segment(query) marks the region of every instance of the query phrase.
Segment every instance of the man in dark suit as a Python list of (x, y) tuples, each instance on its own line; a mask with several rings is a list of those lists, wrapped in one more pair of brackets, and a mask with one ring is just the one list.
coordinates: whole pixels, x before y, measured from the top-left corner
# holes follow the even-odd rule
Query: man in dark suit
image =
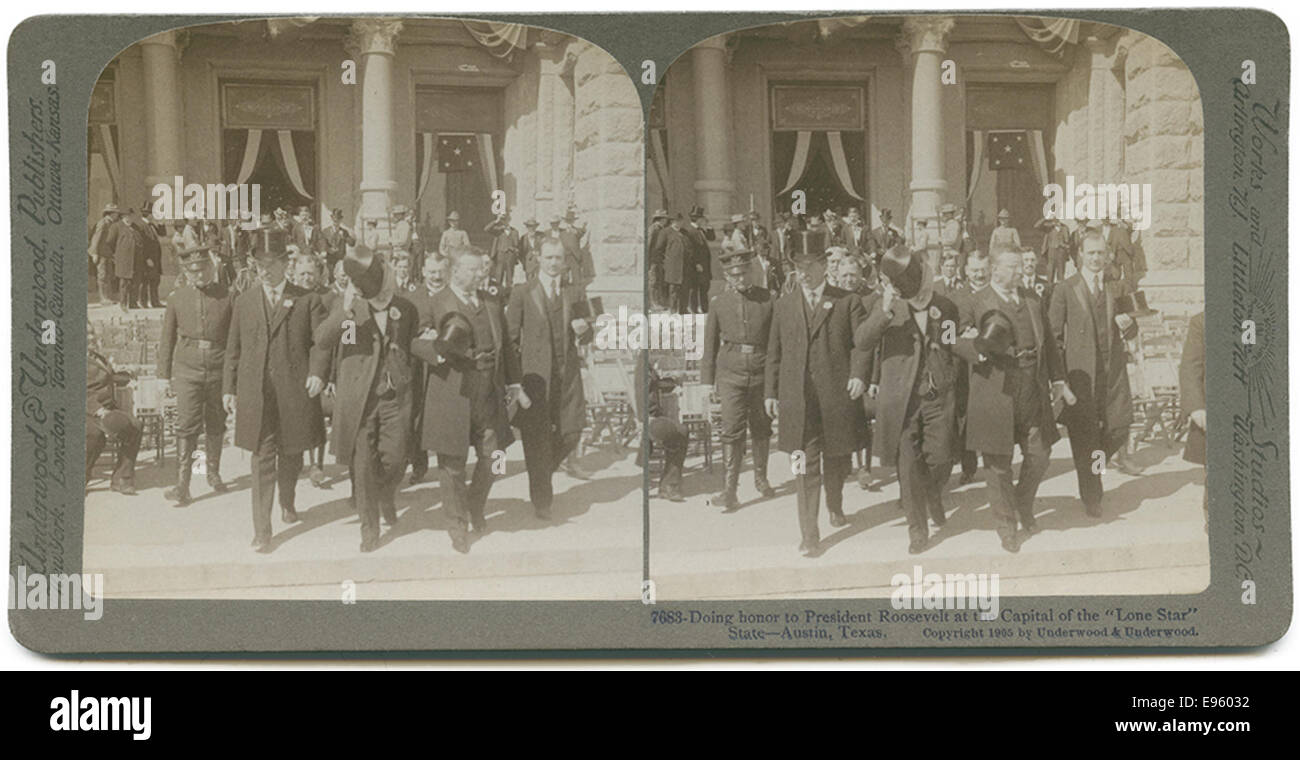
[(658, 494), (661, 498), (678, 503), (685, 501), (681, 491), (682, 470), (688, 446), (689, 432), (678, 420), (669, 416), (662, 402), (662, 394), (670, 392), (678, 385), (674, 380), (660, 376), (653, 365), (647, 363), (648, 351), (637, 351), (634, 371), (636, 410), (646, 421), (647, 433), (652, 445), (663, 447), (664, 463), (659, 483)]
[(303, 452), (321, 444), (325, 437), (318, 395), (324, 386), (320, 378), (308, 376), (314, 332), (326, 315), (320, 296), (298, 287), (286, 279), (288, 232), (275, 225), (259, 231), (253, 252), (259, 279), (235, 299), (226, 345), (223, 405), (228, 413), (235, 413), (235, 445), (252, 453), (252, 511), (254, 530), (253, 548), (260, 552), (271, 551), (271, 514), (275, 491), (279, 487), (282, 522), (293, 523), (301, 520), (295, 509), (296, 482), (303, 466)]
[[(961, 314), (962, 333), (955, 348), (970, 366), (969, 392), (965, 448), (981, 453), (1001, 545), (1008, 552), (1018, 552), (1021, 543), (1016, 530), (1017, 517), (1022, 527), (1031, 534), (1039, 530), (1033, 514), (1036, 492), (1049, 463), (1051, 445), (1059, 438), (1052, 407), (1060, 397), (1073, 404), (1073, 398), (1065, 382), (1065, 371), (1044, 305), (1033, 292), (1017, 287), (1022, 264), (1019, 251), (1005, 250), (992, 259), (990, 286), (971, 294)], [(1004, 352), (983, 353), (975, 341), (984, 336), (985, 327), (1000, 321), (985, 316), (997, 311), (1008, 321), (1009, 345)], [(1019, 445), (1023, 458), (1017, 483), (1012, 478), (1012, 454)]]
[(541, 244), (546, 238), (546, 234), (538, 230), (539, 224), (535, 218), (530, 218), (525, 223), (526, 232), (520, 237), (519, 244), (518, 261), (524, 268), (526, 279), (531, 280), (536, 276), (538, 266), (537, 259)]
[(314, 332), (311, 379), (318, 386), (323, 386), (326, 378), (337, 377), (331, 443), (337, 460), (348, 463), (352, 486), (352, 500), (361, 520), (361, 552), (366, 553), (378, 547), (380, 514), (390, 526), (397, 524), (395, 494), (407, 462), (414, 384), (413, 359), (409, 348), (418, 331), (418, 317), (415, 306), (397, 291), (393, 275), (381, 258), (367, 251), (343, 259), (351, 284)]
[(565, 277), (567, 284), (576, 284), (584, 287), (594, 279), (595, 275), (594, 263), (587, 238), (587, 229), (585, 225), (579, 225), (576, 212), (569, 208), (564, 219), (565, 224), (557, 234), (564, 247), (566, 256)]
[(217, 276), (216, 268), (208, 254), (209, 245), (180, 252), (180, 257), (188, 282), (168, 297), (158, 354), (157, 377), (167, 380), (176, 399), (176, 434), (178, 441), (178, 479), (175, 487), (166, 491), (164, 497), (182, 507), (191, 501), (190, 485), (199, 432), (205, 432), (205, 467), (207, 481), (215, 492), (224, 492), (225, 486), (219, 474), (227, 415), (221, 404), (225, 347), (231, 320), (233, 300), (228, 288)]
[(134, 469), (142, 435), (142, 425), (135, 417), (120, 408), (116, 399), (116, 389), (131, 383), (131, 373), (117, 371), (108, 358), (100, 352), (101, 345), (94, 327), (87, 323), (88, 353), (86, 408), (86, 460), (85, 481), (89, 482), (95, 464), (110, 437), (118, 441), (117, 455), (111, 479), (111, 490), (124, 495), (135, 495)]
[(666, 210), (661, 209), (654, 212), (648, 236), (648, 283), (650, 299), (653, 306), (662, 307), (670, 305), (667, 296), (664, 280), (664, 262), (669, 223), (669, 216)]
[[(485, 506), (495, 474), (493, 467), (514, 438), (507, 417), (507, 384), (522, 406), (526, 402), (519, 390), (518, 354), (510, 344), (501, 303), (484, 291), (475, 291), (487, 263), (468, 247), (452, 245), (447, 251), (451, 263), (449, 285), (434, 295), (429, 319), (421, 322), (421, 334), (412, 344), (412, 353), (426, 364), (426, 383), (422, 437), (423, 449), (437, 453), (442, 497), (453, 522), (450, 531), (453, 549), (464, 554), (470, 550), (469, 533), (482, 534), (486, 529)], [(451, 334), (460, 328), (468, 331), (464, 351), (449, 346)], [(474, 448), (477, 458), (470, 485), (466, 488), (467, 449)]]
[(144, 239), (139, 219), (134, 208), (130, 208), (122, 219), (115, 235), (114, 263), (113, 270), (118, 282), (119, 304), (124, 312), (137, 307), (138, 279), (143, 280)]
[(508, 212), (503, 212), (486, 225), (485, 231), (492, 236), (489, 252), (489, 264), (488, 281), (498, 289), (498, 297), (504, 302), (508, 302), (514, 281), (515, 271), (519, 260), (520, 234), (510, 223), (510, 216)]
[[(529, 482), (530, 497), (537, 516), (544, 520), (550, 519), (553, 499), (552, 477), (562, 461), (576, 448), (586, 421), (586, 407), (577, 344), (590, 342), (594, 335), (583, 287), (563, 284), (564, 248), (558, 241), (549, 240), (541, 247), (538, 278), (513, 292), (506, 313), (510, 348), (518, 352), (523, 396), (513, 423), (520, 430)], [(525, 396), (530, 401), (526, 407), (522, 401)]]
[(141, 245), (136, 271), (139, 305), (143, 308), (157, 308), (163, 306), (159, 291), (162, 272), (162, 248), (158, 235), (148, 216), (140, 216), (138, 222)]
[(1112, 454), (1123, 462), (1121, 471), (1135, 475), (1142, 472), (1131, 466), (1120, 453), (1125, 451), (1133, 416), (1125, 341), (1137, 336), (1138, 326), (1133, 316), (1117, 312), (1116, 301), (1133, 292), (1126, 281), (1105, 279), (1106, 243), (1097, 232), (1089, 232), (1082, 237), (1080, 251), (1081, 269), (1055, 288), (1049, 310), (1052, 333), (1064, 350), (1064, 362), (1068, 385), (1077, 401), (1065, 410), (1061, 420), (1067, 427), (1081, 499), (1089, 516), (1100, 517), (1103, 491), (1100, 473), (1096, 471), (1098, 451), (1103, 453), (1102, 466)]
[(866, 386), (867, 369), (866, 352), (854, 350), (853, 333), (864, 317), (861, 297), (826, 283), (826, 252), (804, 233), (794, 256), (796, 286), (776, 302), (766, 358), (765, 405), (769, 417), (779, 418), (778, 448), (792, 455), (795, 472), (802, 555), (814, 556), (820, 543), (818, 521), (820, 494), (824, 480), (831, 525), (836, 528), (848, 524), (842, 510), (842, 490), (859, 437), (855, 407)]
[[(967, 258), (964, 269), (965, 277), (954, 289), (939, 291), (953, 301), (963, 313), (969, 308), (969, 300), (972, 295), (988, 286), (990, 271), (990, 259), (976, 251)], [(966, 439), (967, 419), (967, 404), (969, 400), (969, 380), (970, 370), (968, 364), (963, 361), (959, 371), (957, 386), (957, 439), (959, 443)], [(961, 471), (959, 485), (965, 485), (974, 481), (979, 469), (978, 453), (961, 445), (957, 445)], [(948, 252), (944, 256), (951, 256), (956, 260), (961, 259), (957, 252)]]
[(737, 490), (745, 449), (745, 434), (747, 426), (753, 441), (755, 489), (766, 498), (776, 495), (767, 478), (772, 423), (764, 408), (765, 359), (772, 317), (773, 299), (767, 288), (749, 284), (744, 280), (756, 255), (750, 250), (730, 251), (720, 259), (727, 281), (727, 289), (710, 299), (701, 367), (701, 383), (713, 386), (721, 404), (721, 429), (718, 437), (722, 441), (725, 485), (723, 492), (715, 498), (727, 512), (740, 507)]
[(664, 280), (666, 292), (666, 306), (671, 310), (678, 313), (686, 313), (689, 309), (689, 289), (693, 280), (688, 271), (688, 264), (690, 243), (682, 229), (682, 220), (679, 212), (671, 221), (669, 226), (663, 231), (664, 245)]
[(1021, 248), (1022, 270), (1020, 282), (1020, 286), (1035, 293), (1042, 302), (1050, 305), (1052, 301), (1052, 293), (1053, 287), (1047, 275), (1039, 274), (1039, 262), (1037, 253), (1031, 248)]
[(1072, 250), (1073, 241), (1069, 232), (1062, 221), (1049, 214), (1045, 221), (1046, 230), (1041, 243), (1041, 257), (1047, 264), (1047, 277), (1049, 285), (1053, 285), (1065, 279), (1065, 262), (1074, 258)]
[(320, 228), (315, 224), (309, 207), (303, 206), (299, 208), (293, 224), (293, 241), (298, 247), (301, 252), (318, 254), (326, 252), (327, 242)]
[(886, 251), (891, 249), (902, 241), (902, 236), (892, 227), (892, 210), (885, 208), (880, 211), (881, 225), (871, 231), (869, 251), (873, 258), (873, 263), (878, 264), (880, 258)]
[(713, 228), (709, 225), (703, 207), (695, 206), (690, 210), (690, 224), (682, 230), (687, 239), (686, 275), (683, 281), (683, 287), (686, 293), (684, 312), (705, 313), (707, 308), (709, 290), (711, 282), (711, 264), (712, 254), (709, 243), (717, 238)]
[[(434, 251), (424, 259), (423, 277), (421, 285), (407, 296), (417, 310), (418, 321), (422, 324), (431, 324), (434, 317), (434, 296), (446, 287), (449, 265), (448, 259)], [(428, 451), (423, 448), (421, 434), (424, 412), (426, 374), (424, 362), (415, 361), (413, 382), (415, 389), (411, 418), (410, 450), (411, 482), (416, 483), (424, 480), (428, 471)]]
[(960, 278), (959, 261), (959, 253), (950, 250), (942, 252), (939, 275), (933, 279), (933, 288), (935, 293), (946, 298), (952, 299), (960, 292), (964, 290), (964, 281)]
[(880, 374), (875, 448), (885, 466), (898, 466), (900, 496), (909, 527), (909, 553), (916, 554), (926, 549), (929, 536), (928, 520), (932, 518), (938, 527), (946, 523), (943, 492), (951, 472), (954, 455), (957, 382), (963, 362), (953, 353), (960, 316), (954, 301), (938, 293), (922, 251), (911, 252), (899, 245), (881, 261), (894, 276), (882, 285), (883, 291), (855, 335), (855, 343), (864, 350), (878, 349)]
[(331, 213), (331, 226), (325, 227), (320, 233), (323, 243), (328, 271), (331, 277), (338, 264), (345, 256), (347, 247), (356, 245), (356, 239), (352, 231), (343, 225), (343, 213), (341, 208), (334, 208)]

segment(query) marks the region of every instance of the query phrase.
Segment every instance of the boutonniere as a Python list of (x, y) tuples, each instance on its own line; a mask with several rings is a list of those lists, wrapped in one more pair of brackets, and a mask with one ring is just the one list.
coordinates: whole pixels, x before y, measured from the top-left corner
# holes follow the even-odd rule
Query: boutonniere
[(941, 311), (937, 306), (933, 305), (929, 309), (929, 318), (938, 320), (941, 316)]
[(401, 315), (400, 310), (395, 306), (390, 306), (388, 313), (388, 317), (393, 320), (399, 320)]
[(498, 290), (497, 286), (493, 285), (488, 285), (487, 292), (491, 295), (495, 296), (498, 294)]
[(287, 298), (283, 300), (283, 304), (285, 308), (292, 308), (293, 304), (293, 299)]
[(832, 309), (834, 304), (830, 301), (825, 301), (823, 304), (823, 309), (828, 310)]

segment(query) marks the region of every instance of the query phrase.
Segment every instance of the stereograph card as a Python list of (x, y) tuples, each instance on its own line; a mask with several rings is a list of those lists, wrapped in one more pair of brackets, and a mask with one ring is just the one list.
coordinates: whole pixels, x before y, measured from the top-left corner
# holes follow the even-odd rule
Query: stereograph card
[(1273, 642), (1289, 628), (1292, 608), (1287, 375), (1289, 36), (1281, 19), (1259, 10), (1118, 11), (278, 16), (34, 16), (15, 29), (9, 44), (13, 409), (10, 629), (23, 645), (43, 653), (330, 652), (605, 653), (1247, 647)]

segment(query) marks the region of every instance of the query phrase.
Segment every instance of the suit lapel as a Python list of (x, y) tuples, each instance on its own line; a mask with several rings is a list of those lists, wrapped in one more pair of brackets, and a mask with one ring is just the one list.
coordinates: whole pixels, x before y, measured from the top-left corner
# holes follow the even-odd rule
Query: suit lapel
[(295, 294), (291, 293), (291, 286), (286, 283), (279, 302), (276, 306), (270, 322), (268, 333), (272, 336), (275, 333), (291, 309), (292, 299)]
[(547, 329), (549, 333), (550, 326), (544, 286), (539, 276), (533, 280), (531, 290), (531, 296), (537, 308), (540, 317), (543, 323), (547, 325)]
[[(828, 317), (833, 308), (831, 299), (826, 293), (824, 288), (823, 294), (814, 311), (812, 327), (810, 333), (811, 336), (815, 336)], [(801, 298), (803, 293), (800, 293)]]

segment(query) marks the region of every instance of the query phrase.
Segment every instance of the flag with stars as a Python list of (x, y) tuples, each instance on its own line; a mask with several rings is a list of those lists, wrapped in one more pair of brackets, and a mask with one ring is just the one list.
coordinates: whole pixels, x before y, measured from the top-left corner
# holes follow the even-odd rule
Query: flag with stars
[(986, 149), (988, 157), (990, 170), (1017, 169), (1032, 169), (1029, 153), (1029, 143), (1026, 132), (992, 132), (988, 135)]
[(440, 134), (437, 139), (437, 156), (439, 172), (444, 174), (468, 171), (477, 169), (478, 150), (475, 136), (471, 134)]

